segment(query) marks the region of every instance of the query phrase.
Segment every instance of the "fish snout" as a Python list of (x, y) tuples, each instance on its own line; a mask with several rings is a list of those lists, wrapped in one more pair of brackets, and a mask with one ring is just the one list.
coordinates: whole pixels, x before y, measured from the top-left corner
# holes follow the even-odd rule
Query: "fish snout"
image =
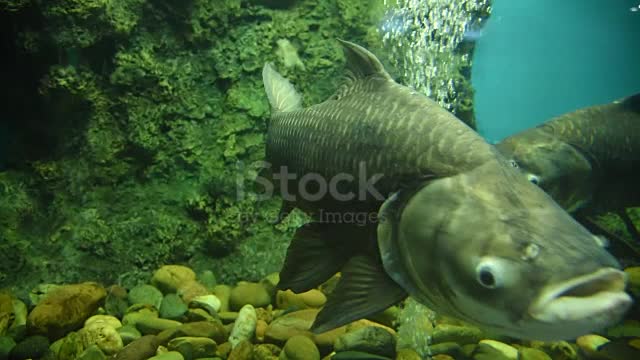
[(570, 279), (559, 284), (553, 285), (544, 290), (537, 300), (533, 302), (529, 309), (529, 314), (535, 319), (542, 322), (549, 323), (580, 321), (588, 321), (608, 325), (620, 319), (632, 304), (632, 299), (625, 291), (627, 276), (622, 270), (612, 268), (603, 268), (589, 274)]

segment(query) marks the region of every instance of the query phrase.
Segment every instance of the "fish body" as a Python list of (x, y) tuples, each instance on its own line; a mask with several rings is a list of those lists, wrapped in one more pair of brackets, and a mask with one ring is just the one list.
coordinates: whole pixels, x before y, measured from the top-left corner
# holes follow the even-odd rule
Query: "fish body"
[[(347, 77), (337, 93), (323, 103), (304, 108), (292, 85), (267, 64), (263, 71), (263, 81), (273, 111), (267, 138), (267, 159), (276, 173), (284, 166), (288, 171), (279, 173), (281, 195), (294, 206), (301, 207), (313, 215), (315, 221), (300, 228), (290, 244), (280, 278), (279, 288), (302, 292), (319, 285), (339, 270), (342, 274), (339, 283), (315, 321), (313, 331), (322, 332), (382, 310), (410, 295), (435, 310), (500, 333), (521, 338), (548, 339), (572, 338), (617, 322), (630, 305), (632, 300), (624, 291), (626, 278), (615, 259), (601, 247), (592, 234), (575, 221), (546, 194), (528, 181), (497, 150), (461, 121), (426, 97), (393, 81), (373, 54), (355, 44), (342, 41), (347, 59)], [(340, 218), (325, 219), (317, 216), (323, 210), (340, 214), (374, 211), (378, 218), (355, 225)], [(361, 180), (363, 167), (371, 174), (380, 175), (373, 183)]]
[(508, 158), (513, 159), (530, 180), (539, 185), (567, 210), (571, 212), (587, 208), (595, 212), (608, 211), (640, 205), (640, 190), (636, 184), (640, 184), (640, 94), (608, 104), (588, 107), (556, 117), (539, 126), (508, 137), (495, 146)]

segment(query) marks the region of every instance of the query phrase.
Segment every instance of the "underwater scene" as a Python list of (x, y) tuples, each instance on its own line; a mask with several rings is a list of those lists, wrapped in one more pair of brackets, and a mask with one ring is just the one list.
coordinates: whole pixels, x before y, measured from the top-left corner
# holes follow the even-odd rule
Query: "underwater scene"
[(0, 109), (0, 360), (144, 360), (421, 360), (640, 360), (640, 0), (0, 0), (3, 105)]

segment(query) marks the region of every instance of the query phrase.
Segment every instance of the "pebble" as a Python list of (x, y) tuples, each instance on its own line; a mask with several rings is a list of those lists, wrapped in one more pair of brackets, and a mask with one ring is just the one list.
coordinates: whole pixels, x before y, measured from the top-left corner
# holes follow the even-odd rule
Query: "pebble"
[(276, 272), (266, 275), (260, 282), (260, 284), (265, 287), (272, 298), (276, 295), (277, 290), (277, 286), (280, 280), (279, 275), (280, 274)]
[(297, 294), (290, 290), (283, 291), (279, 290), (276, 294), (276, 306), (281, 309), (295, 309), (318, 308), (323, 306), (327, 300), (326, 296), (320, 291), (316, 289), (313, 289), (306, 292), (300, 293)]
[(109, 315), (95, 315), (90, 317), (85, 321), (84, 326), (85, 328), (94, 325), (108, 325), (116, 329), (122, 327), (121, 321), (117, 318), (113, 316)]
[(131, 289), (128, 296), (129, 302), (131, 305), (136, 304), (144, 304), (151, 305), (158, 309), (160, 308), (163, 298), (162, 292), (155, 287), (147, 284), (142, 284), (144, 285), (139, 285)]
[(113, 360), (145, 360), (155, 355), (157, 349), (160, 344), (159, 339), (154, 335), (146, 335), (132, 342), (126, 346), (114, 356)]
[(519, 360), (552, 360), (550, 356), (544, 352), (540, 350), (531, 348), (520, 348), (518, 352), (519, 354)]
[(52, 291), (32, 310), (27, 319), (27, 326), (32, 333), (46, 335), (52, 340), (62, 337), (67, 333), (81, 327), (86, 319), (90, 317), (98, 308), (100, 303), (106, 296), (106, 290), (101, 286), (95, 283), (86, 283), (61, 286)]
[(181, 297), (174, 293), (169, 293), (163, 297), (159, 310), (159, 315), (161, 318), (173, 320), (180, 320), (186, 314), (188, 310), (188, 306), (184, 302)]
[(141, 317), (136, 320), (135, 323), (136, 328), (144, 335), (157, 334), (164, 330), (175, 328), (182, 325), (182, 323), (178, 321), (166, 319), (159, 318), (150, 316)]
[(227, 332), (223, 325), (216, 321), (200, 321), (198, 322), (186, 323), (175, 328), (165, 330), (157, 335), (162, 343), (167, 343), (172, 339), (178, 337), (204, 337), (213, 339), (216, 343), (221, 344), (227, 340)]
[(207, 288), (209, 289), (213, 289), (217, 284), (217, 280), (215, 274), (210, 270), (204, 270), (198, 277), (198, 281)]
[(198, 296), (193, 298), (189, 304), (190, 307), (197, 307), (206, 310), (209, 314), (213, 315), (217, 315), (221, 308), (221, 301), (214, 295), (210, 294), (208, 295)]
[(230, 310), (229, 306), (229, 302), (231, 294), (232, 288), (227, 285), (218, 285), (213, 288), (213, 294), (219, 299), (221, 304), (220, 306), (219, 313), (223, 312), (227, 312)]
[(13, 348), (10, 353), (10, 357), (12, 360), (16, 360), (35, 359), (43, 357), (49, 349), (49, 340), (46, 336), (36, 335), (34, 336), (30, 336), (16, 344)]
[(278, 346), (271, 344), (260, 344), (253, 347), (253, 359), (256, 360), (268, 360), (266, 359), (272, 360), (277, 359), (282, 350)]
[(453, 356), (454, 358), (459, 357), (463, 357), (464, 352), (462, 346), (455, 342), (443, 342), (438, 344), (430, 345), (429, 347), (431, 354), (437, 355), (438, 354), (444, 354)]
[(288, 339), (284, 346), (279, 358), (281, 360), (320, 360), (320, 354), (318, 348), (312, 340), (305, 336), (297, 335)]
[(214, 340), (202, 337), (178, 337), (169, 341), (167, 348), (171, 351), (176, 351), (183, 355), (185, 360), (189, 360), (207, 357), (211, 357), (216, 355), (217, 344)]
[(222, 312), (218, 314), (218, 315), (221, 321), (226, 324), (234, 322), (237, 318), (238, 314), (238, 312)]
[(151, 360), (185, 360), (183, 356), (180, 352), (174, 351), (169, 351), (164, 353), (163, 353), (150, 358), (148, 359)]
[(598, 348), (607, 343), (611, 341), (606, 338), (599, 335), (591, 334), (581, 336), (576, 339), (576, 343), (580, 349), (587, 355), (593, 358), (599, 358), (601, 354), (598, 354)]
[(210, 293), (208, 289), (203, 285), (197, 281), (192, 281), (179, 288), (177, 294), (180, 295), (185, 303), (189, 303), (194, 297), (206, 295)]
[(87, 348), (80, 354), (76, 360), (106, 360), (107, 356), (103, 353), (97, 345), (92, 345)]
[(150, 283), (165, 293), (175, 293), (186, 284), (190, 283), (196, 280), (196, 275), (194, 271), (186, 266), (176, 265), (165, 265), (158, 269), (153, 275)]
[(368, 326), (341, 335), (334, 343), (334, 348), (336, 352), (351, 351), (358, 351), (378, 354), (380, 355), (392, 357), (395, 355), (395, 350), (396, 340), (394, 336), (386, 330), (380, 327)]
[(58, 359), (75, 359), (81, 355), (84, 350), (84, 346), (82, 341), (82, 337), (76, 332), (71, 332), (65, 337), (54, 342), (50, 347), (57, 355)]
[(265, 320), (259, 319), (256, 324), (255, 336), (258, 342), (264, 342), (266, 330), (268, 326), (268, 324)]
[(629, 267), (624, 270), (628, 277), (627, 285), (630, 292), (636, 297), (640, 297), (640, 265), (635, 267)]
[(233, 326), (229, 339), (230, 343), (233, 349), (241, 342), (245, 340), (251, 341), (255, 332), (257, 321), (257, 315), (255, 309), (252, 305), (248, 304), (242, 307), (239, 312), (238, 317)]
[(255, 307), (265, 307), (271, 303), (271, 297), (265, 287), (258, 283), (244, 282), (240, 282), (236, 287), (232, 289), (229, 300), (230, 310), (237, 311), (245, 305), (249, 304)]
[(105, 354), (110, 355), (114, 354), (123, 348), (124, 344), (120, 335), (114, 327), (107, 322), (99, 321), (91, 322), (77, 333), (81, 336), (84, 348), (96, 344)]
[(481, 330), (475, 327), (469, 326), (464, 326), (445, 324), (440, 324), (435, 327), (431, 336), (431, 342), (434, 344), (445, 342), (455, 342), (462, 345), (479, 342), (484, 336)]
[(16, 298), (12, 299), (13, 311), (13, 320), (11, 325), (9, 329), (10, 332), (15, 331), (16, 328), (26, 326), (27, 323), (28, 311), (26, 304), (20, 300)]
[(43, 299), (49, 295), (47, 294), (64, 285), (50, 284), (38, 284), (29, 294), (29, 299), (31, 303), (37, 305)]
[(202, 309), (198, 308), (194, 309), (188, 309), (186, 315), (187, 322), (206, 321), (220, 321), (219, 316), (213, 316), (206, 311)]
[(243, 360), (252, 359), (253, 353), (253, 346), (250, 341), (244, 340), (237, 344), (229, 354), (227, 360)]
[(353, 351), (347, 351), (343, 352), (337, 352), (330, 360), (391, 360), (391, 358), (374, 354), (367, 353), (363, 352)]
[(128, 324), (117, 329), (118, 332), (122, 340), (124, 345), (126, 345), (137, 339), (138, 339), (143, 336), (142, 335), (137, 329), (134, 325)]
[(396, 359), (397, 360), (422, 360), (421, 356), (415, 351), (412, 349), (401, 349), (397, 352)]
[(512, 346), (498, 341), (492, 340), (481, 340), (478, 344), (475, 351), (473, 355), (473, 360), (518, 360), (518, 350)]

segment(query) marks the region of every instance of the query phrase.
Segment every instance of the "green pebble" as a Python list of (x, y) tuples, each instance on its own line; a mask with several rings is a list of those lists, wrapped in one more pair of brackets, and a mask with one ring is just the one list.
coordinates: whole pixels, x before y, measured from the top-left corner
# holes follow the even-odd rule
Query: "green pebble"
[(131, 325), (123, 325), (123, 326), (117, 329), (116, 329), (120, 335), (122, 339), (124, 345), (126, 345), (135, 340), (141, 337), (142, 335), (135, 326)]
[(159, 314), (161, 318), (173, 320), (178, 320), (186, 314), (188, 307), (184, 302), (181, 297), (176, 294), (171, 293), (166, 295), (163, 299), (159, 310)]
[(391, 358), (386, 357), (368, 353), (355, 351), (346, 351), (342, 352), (338, 352), (330, 359), (335, 360), (391, 360)]
[(217, 280), (215, 275), (212, 271), (208, 270), (204, 270), (198, 277), (198, 281), (208, 289), (213, 289), (217, 284)]
[(153, 305), (156, 309), (160, 308), (162, 302), (163, 296), (162, 292), (153, 286), (144, 284), (135, 287), (131, 289), (128, 295), (130, 305), (137, 304), (144, 304)]
[(150, 358), (147, 360), (184, 360), (184, 358), (182, 354), (176, 351), (170, 351)]
[(106, 355), (102, 352), (98, 346), (94, 344), (87, 348), (77, 359), (78, 360), (105, 360), (107, 359)]
[(531, 348), (521, 348), (519, 351), (519, 355), (518, 359), (521, 360), (552, 360), (550, 356), (544, 352), (540, 350)]

